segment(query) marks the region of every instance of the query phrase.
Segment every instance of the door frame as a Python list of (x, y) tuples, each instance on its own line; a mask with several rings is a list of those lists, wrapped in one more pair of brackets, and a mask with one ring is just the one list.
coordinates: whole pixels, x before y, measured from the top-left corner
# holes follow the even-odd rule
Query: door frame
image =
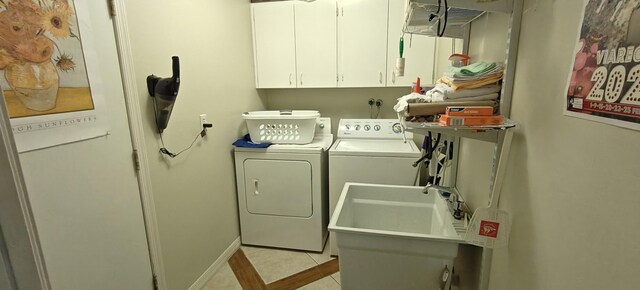
[(110, 1), (112, 5), (112, 19), (115, 35), (124, 93), (133, 150), (137, 157), (137, 174), (142, 207), (152, 269), (157, 289), (162, 290), (167, 290), (165, 270), (162, 255), (157, 217), (152, 187), (151, 176), (144, 137), (144, 131), (139, 99), (132, 52), (128, 29), (128, 25), (125, 8), (124, 1)]
[[(10, 283), (18, 284), (25, 289), (38, 289), (47, 290), (51, 289), (45, 262), (30, 204), (15, 142), (13, 135), (5, 102), (0, 102), (0, 168), (11, 168), (8, 172), (0, 171), (0, 181), (6, 190), (0, 191), (0, 239), (13, 246), (5, 249), (4, 243), (0, 245), (3, 254), (9, 255), (5, 259), (9, 260)], [(137, 157), (138, 170), (137, 174), (152, 271), (157, 289), (166, 290), (165, 270), (163, 261), (149, 167), (146, 150), (141, 112), (137, 97), (138, 93), (126, 18), (125, 8), (122, 1), (113, 1), (113, 11), (115, 15), (112, 19), (118, 52), (123, 87), (132, 143), (132, 148)], [(10, 227), (12, 231), (2, 231)]]
[(0, 242), (0, 250), (5, 261), (0, 261), (0, 263), (6, 263), (9, 281), (16, 290), (19, 285), (21, 289), (38, 289), (47, 290), (51, 288), (39, 239), (25, 183), (15, 142), (13, 135), (5, 102), (0, 100), (0, 168), (4, 168), (0, 173), (0, 184), (3, 189), (0, 193)]

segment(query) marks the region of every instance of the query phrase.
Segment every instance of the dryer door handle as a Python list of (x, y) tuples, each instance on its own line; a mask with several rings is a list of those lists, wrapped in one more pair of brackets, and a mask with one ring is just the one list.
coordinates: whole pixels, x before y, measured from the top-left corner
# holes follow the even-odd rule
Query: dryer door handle
[(259, 186), (258, 188), (259, 180), (257, 179), (253, 179), (254, 189), (254, 195), (258, 195), (260, 194), (259, 191)]

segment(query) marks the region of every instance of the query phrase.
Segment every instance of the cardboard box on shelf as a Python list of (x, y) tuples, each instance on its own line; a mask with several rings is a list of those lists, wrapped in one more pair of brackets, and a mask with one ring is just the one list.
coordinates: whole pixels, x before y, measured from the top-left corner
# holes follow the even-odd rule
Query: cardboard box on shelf
[(445, 114), (449, 116), (492, 116), (494, 108), (491, 106), (449, 106), (446, 110)]
[(503, 123), (503, 117), (499, 115), (495, 116), (455, 116), (441, 115), (438, 121), (441, 125), (452, 126), (470, 126), (493, 125), (499, 125)]

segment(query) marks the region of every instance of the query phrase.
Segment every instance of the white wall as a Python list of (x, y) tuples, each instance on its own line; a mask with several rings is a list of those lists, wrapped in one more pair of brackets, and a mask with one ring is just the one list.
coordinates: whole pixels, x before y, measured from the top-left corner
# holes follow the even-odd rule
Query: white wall
[[(245, 131), (241, 113), (245, 111), (264, 109), (263, 103), (255, 91), (249, 0), (240, 1), (236, 0), (215, 1), (205, 0), (183, 1), (158, 0), (152, 1), (129, 0), (125, 2), (142, 113), (145, 118), (145, 132), (161, 241), (162, 253), (169, 289), (187, 289), (239, 235), (235, 182), (231, 143)], [(181, 63), (181, 87), (164, 139), (166, 146), (174, 152), (188, 146), (199, 131), (199, 114), (206, 113), (214, 126), (204, 140), (200, 141), (190, 150), (171, 160), (159, 155), (160, 142), (153, 119), (152, 103), (147, 91), (145, 79), (150, 74), (168, 77), (171, 73), (171, 55), (179, 55)]]
[[(575, 45), (581, 10), (581, 1), (526, 0), (519, 52), (511, 117), (520, 124), (515, 134), (500, 205), (512, 214), (512, 229), (509, 249), (495, 250), (489, 290), (584, 289), (636, 289), (640, 283), (640, 276), (637, 270), (640, 263), (640, 222), (635, 211), (640, 203), (639, 189), (640, 153), (637, 148), (640, 143), (640, 132), (574, 118), (563, 116), (565, 88)], [(461, 162), (474, 163), (460, 178), (467, 191), (477, 189), (486, 193), (488, 188), (488, 177), (481, 172), (488, 169), (488, 163), (477, 162), (487, 157), (467, 156)], [(487, 200), (478, 199), (476, 203), (481, 204)]]

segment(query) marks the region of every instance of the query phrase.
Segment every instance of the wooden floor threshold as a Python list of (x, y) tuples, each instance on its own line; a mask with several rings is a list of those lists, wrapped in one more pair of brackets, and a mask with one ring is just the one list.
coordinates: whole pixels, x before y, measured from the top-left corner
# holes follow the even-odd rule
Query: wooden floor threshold
[(269, 290), (291, 290), (296, 289), (333, 274), (339, 271), (339, 263), (337, 259), (332, 260), (292, 275), (273, 282), (269, 284), (266, 284), (241, 249), (238, 249), (230, 259), (229, 264), (242, 288), (246, 290), (252, 289)]
[(265, 284), (261, 277), (240, 248), (234, 254), (229, 260), (228, 263), (241, 286), (246, 290), (251, 289), (255, 289), (266, 290), (267, 289)]

